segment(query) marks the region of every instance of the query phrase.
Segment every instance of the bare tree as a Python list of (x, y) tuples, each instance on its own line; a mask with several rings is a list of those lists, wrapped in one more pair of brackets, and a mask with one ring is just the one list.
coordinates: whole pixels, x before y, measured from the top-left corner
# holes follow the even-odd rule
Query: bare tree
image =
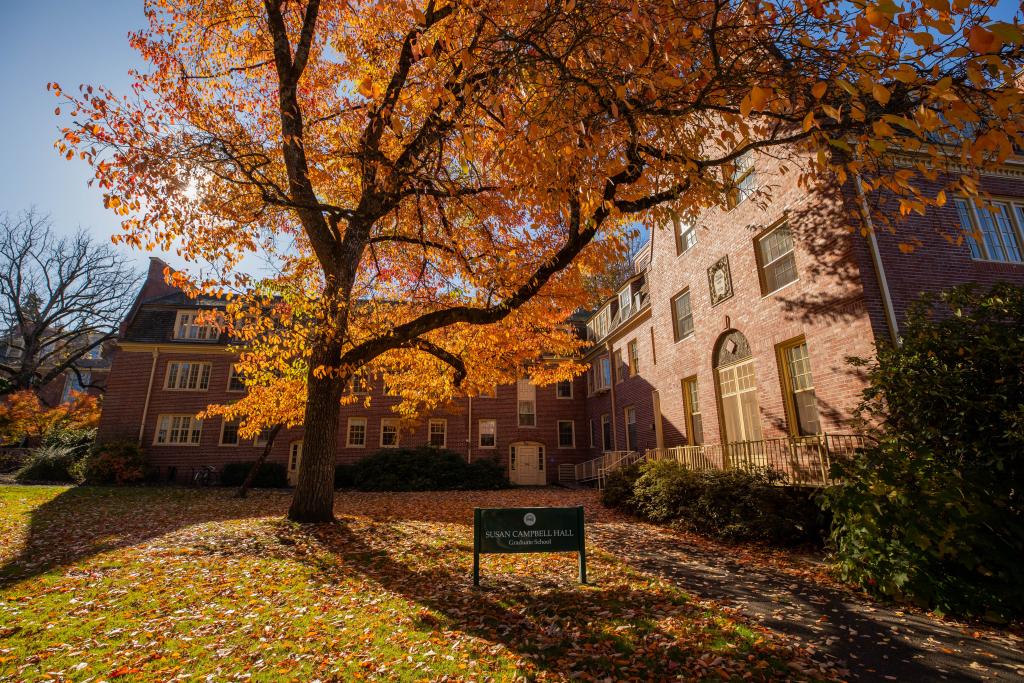
[(99, 350), (105, 342), (114, 337), (140, 283), (141, 274), (109, 245), (96, 243), (82, 230), (71, 236), (61, 237), (54, 234), (50, 218), (30, 209), (16, 216), (0, 213), (0, 394), (43, 386), (67, 371), (78, 372), (77, 361)]

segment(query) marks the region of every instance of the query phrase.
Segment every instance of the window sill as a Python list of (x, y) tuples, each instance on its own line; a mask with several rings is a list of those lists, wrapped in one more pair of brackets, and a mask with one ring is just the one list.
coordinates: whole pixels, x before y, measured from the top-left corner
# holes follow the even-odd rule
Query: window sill
[(196, 393), (207, 392), (210, 390), (207, 388), (200, 389), (198, 388), (194, 389), (184, 388), (172, 388), (166, 387), (162, 390), (173, 392), (191, 392)]
[(776, 289), (769, 292), (763, 294), (761, 297), (762, 300), (767, 299), (800, 282), (799, 278), (798, 278)]
[(558, 445), (557, 448), (559, 450), (573, 450), (576, 448), (575, 445)]
[(971, 261), (975, 263), (987, 265), (996, 265), (1006, 267), (1024, 267), (1024, 261), (1013, 261), (1005, 260), (1007, 261), (982, 258), (976, 258), (972, 256)]
[(366, 448), (365, 444), (361, 445), (358, 445), (346, 444), (345, 448), (352, 449), (364, 449)]
[(480, 445), (476, 448), (483, 450), (496, 450), (496, 445), (494, 445), (488, 446)]
[(237, 443), (218, 443), (218, 447), (236, 447), (240, 445)]
[(691, 333), (681, 338), (674, 341), (674, 345), (679, 343), (687, 340), (692, 339), (695, 337), (695, 332), (691, 332)]
[(154, 442), (153, 445), (163, 447), (198, 447), (202, 444), (196, 443), (162, 443)]

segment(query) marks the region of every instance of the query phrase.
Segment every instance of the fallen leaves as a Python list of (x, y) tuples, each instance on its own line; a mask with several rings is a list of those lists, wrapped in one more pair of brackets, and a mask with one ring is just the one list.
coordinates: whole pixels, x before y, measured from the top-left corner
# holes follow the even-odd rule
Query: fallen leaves
[(221, 680), (248, 678), (312, 680), (436, 679), (461, 680), (604, 680), (815, 678), (820, 675), (806, 658), (764, 630), (747, 625), (653, 577), (632, 570), (617, 556), (598, 548), (589, 559), (593, 586), (576, 584), (574, 554), (486, 556), (484, 562), (485, 588), (475, 591), (471, 584), (471, 513), (473, 506), (585, 505), (590, 523), (618, 519), (596, 503), (594, 493), (551, 490), (412, 494), (340, 494), (337, 503), (338, 524), (299, 526), (281, 520), (288, 496), (264, 491), (241, 502), (218, 490), (9, 488), (0, 492), (32, 500), (12, 514), (28, 528), (6, 553), (0, 608), (0, 679), (113, 680), (172, 680), (206, 676)]

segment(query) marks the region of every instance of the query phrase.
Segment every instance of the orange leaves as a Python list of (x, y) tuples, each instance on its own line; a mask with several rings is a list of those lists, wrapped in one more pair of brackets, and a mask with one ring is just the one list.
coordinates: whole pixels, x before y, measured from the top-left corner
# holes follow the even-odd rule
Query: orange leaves
[(981, 25), (975, 25), (968, 30), (968, 43), (971, 49), (978, 53), (987, 53), (998, 47), (998, 43), (996, 35)]
[(748, 94), (742, 101), (740, 105), (740, 114), (745, 117), (750, 115), (752, 111), (760, 111), (765, 108), (774, 92), (772, 88), (755, 85)]

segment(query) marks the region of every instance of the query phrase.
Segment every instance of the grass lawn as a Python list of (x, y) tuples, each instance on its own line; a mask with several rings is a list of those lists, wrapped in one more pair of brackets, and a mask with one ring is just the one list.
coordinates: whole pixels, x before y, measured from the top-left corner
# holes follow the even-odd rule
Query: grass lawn
[(282, 520), (290, 496), (283, 492), (256, 492), (243, 502), (218, 489), (0, 486), (0, 680), (165, 680), (197, 678), (267, 680), (664, 680), (792, 680), (805, 675), (797, 655), (759, 629), (735, 621), (708, 604), (697, 603), (665, 582), (632, 571), (608, 549), (594, 548), (589, 559), (590, 586), (577, 585), (575, 554), (485, 556), (482, 561), (483, 588), (471, 587), (473, 506), (562, 505), (586, 504), (590, 524), (612, 518), (591, 493), (533, 489), (482, 493), (380, 494), (338, 493), (338, 524), (299, 526)]

